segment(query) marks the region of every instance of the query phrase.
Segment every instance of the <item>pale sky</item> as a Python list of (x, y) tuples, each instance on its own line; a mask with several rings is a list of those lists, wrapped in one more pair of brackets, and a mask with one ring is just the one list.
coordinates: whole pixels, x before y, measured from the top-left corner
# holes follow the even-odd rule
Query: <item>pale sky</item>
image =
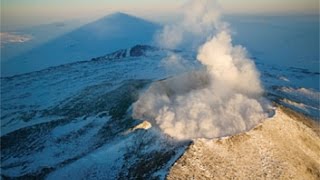
[[(15, 25), (40, 24), (73, 19), (91, 19), (100, 17), (116, 11), (121, 11), (133, 14), (139, 16), (146, 17), (150, 19), (155, 18), (160, 18), (165, 16), (169, 16), (177, 12), (177, 10), (186, 0), (0, 0), (1, 4), (1, 26)], [(219, 0), (220, 4), (226, 14), (297, 14), (319, 14), (319, 0)]]

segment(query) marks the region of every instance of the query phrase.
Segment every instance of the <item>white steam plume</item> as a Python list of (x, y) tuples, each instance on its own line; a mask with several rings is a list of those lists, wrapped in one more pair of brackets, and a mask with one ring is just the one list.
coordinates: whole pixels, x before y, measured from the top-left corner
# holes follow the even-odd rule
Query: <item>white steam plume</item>
[[(172, 26), (174, 30), (168, 33), (165, 26), (163, 33), (158, 36), (162, 41), (164, 46), (170, 45), (175, 46), (183, 42), (183, 37), (188, 33), (192, 34), (193, 38), (198, 37), (201, 39), (203, 34), (211, 32), (214, 36), (207, 34), (210, 39), (199, 48), (198, 52), (197, 59), (204, 67), (199, 70), (181, 74), (177, 76), (163, 81), (155, 82), (139, 99), (134, 105), (133, 116), (137, 118), (150, 121), (153, 125), (157, 125), (167, 134), (178, 139), (211, 138), (235, 134), (252, 128), (268, 116), (267, 111), (270, 105), (262, 97), (263, 90), (260, 84), (259, 75), (253, 62), (247, 58), (246, 50), (240, 46), (233, 46), (228, 29), (219, 20), (219, 15), (211, 10), (216, 9), (212, 0), (193, 0), (187, 4), (191, 5), (183, 23)], [(175, 41), (172, 43), (171, 35)]]
[(185, 11), (183, 13), (183, 20), (177, 23), (169, 25), (165, 25), (162, 31), (155, 36), (155, 40), (157, 44), (165, 48), (170, 48), (168, 49), (176, 48), (181, 46), (189, 48), (198, 48), (200, 44), (206, 41), (209, 36), (217, 29), (221, 29), (226, 27), (228, 25), (225, 23), (220, 21), (220, 9), (217, 4), (214, 0), (202, 0), (194, 1), (196, 0), (191, 0), (182, 7)]

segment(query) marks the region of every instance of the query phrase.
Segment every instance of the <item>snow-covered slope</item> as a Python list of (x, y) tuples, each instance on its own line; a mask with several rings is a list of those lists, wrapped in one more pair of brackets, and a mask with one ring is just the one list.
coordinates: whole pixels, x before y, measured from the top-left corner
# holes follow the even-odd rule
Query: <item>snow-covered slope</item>
[(184, 151), (189, 142), (177, 142), (171, 138), (164, 135), (155, 127), (149, 129), (133, 128), (142, 122), (132, 118), (130, 114), (131, 104), (137, 99), (140, 90), (144, 89), (150, 82), (169, 75), (161, 66), (161, 60), (168, 51), (146, 46), (139, 45), (126, 50), (125, 57), (117, 58), (117, 52), (87, 61), (77, 62), (50, 68), (40, 71), (1, 79), (1, 160), (1, 173), (3, 177), (37, 178), (62, 179), (69, 178), (73, 179), (86, 178), (112, 179), (119, 178), (124, 179), (147, 178), (155, 177), (163, 178), (171, 165)]
[[(166, 135), (156, 126), (149, 128), (144, 124), (138, 125), (146, 119), (141, 120), (132, 118), (132, 104), (151, 82), (162, 80), (172, 76), (177, 72), (168, 70), (163, 63), (164, 58), (173, 51), (145, 45), (137, 45), (130, 48), (118, 50), (112, 53), (90, 59), (86, 61), (80, 61), (48, 68), (42, 70), (15, 76), (1, 78), (1, 177), (19, 177), (23, 179), (34, 178), (63, 179), (78, 179), (82, 178), (91, 179), (148, 179), (157, 178), (164, 179), (171, 166), (184, 152), (189, 145), (189, 141), (177, 141)], [(263, 64), (258, 64), (266, 91), (266, 96), (275, 101), (285, 104), (285, 99), (295, 102), (305, 104), (305, 108), (300, 111), (317, 119), (319, 110), (319, 106), (316, 99), (319, 95), (317, 91), (296, 86), (295, 82), (303, 81), (311, 77), (318, 77), (319, 74), (306, 72), (302, 70), (279, 68)], [(184, 52), (174, 51), (185, 59), (184, 66), (188, 68), (188, 64), (194, 68), (199, 67), (192, 52)], [(292, 107), (299, 109), (300, 105)], [(312, 107), (315, 111), (311, 111)]]
[(124, 13), (114, 13), (92, 22), (48, 42), (27, 52), (6, 61), (2, 63), (1, 76), (7, 76), (30, 72), (43, 69), (47, 67), (59, 65), (82, 60), (86, 60), (110, 52), (126, 47), (132, 46), (136, 44), (147, 44), (151, 43), (154, 34), (160, 27), (159, 25)]
[(304, 15), (272, 16), (261, 16), (245, 15), (236, 17), (234, 16), (227, 17), (227, 19), (234, 31), (233, 39), (236, 44), (240, 44), (247, 48), (251, 55), (258, 57), (257, 61), (266, 63), (272, 65), (280, 65), (286, 67), (296, 67), (310, 70), (316, 72), (320, 72), (319, 67), (319, 37), (320, 39), (319, 30), (320, 24), (319, 15), (315, 14), (315, 15)]

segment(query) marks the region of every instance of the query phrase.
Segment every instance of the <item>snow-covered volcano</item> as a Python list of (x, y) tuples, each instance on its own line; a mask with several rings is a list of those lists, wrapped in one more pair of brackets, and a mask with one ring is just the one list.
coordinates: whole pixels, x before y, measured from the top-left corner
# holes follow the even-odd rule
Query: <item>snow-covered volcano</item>
[[(191, 101), (180, 94), (187, 94), (193, 99), (199, 100), (202, 91), (195, 96), (191, 93), (212, 82), (198, 71), (205, 72), (211, 67), (211, 73), (220, 72), (222, 85), (226, 82), (224, 77), (227, 73), (236, 76), (230, 69), (216, 69), (212, 66), (205, 67), (196, 60), (196, 52), (165, 49), (139, 43), (149, 43), (158, 25), (121, 13), (117, 13), (79, 28), (27, 53), (23, 56), (2, 65), (3, 73), (19, 75), (1, 77), (1, 175), (3, 179), (17, 178), (24, 179), (164, 179), (175, 162), (178, 167), (188, 171), (192, 170), (188, 160), (193, 160), (202, 171), (202, 164), (208, 159), (200, 154), (206, 147), (196, 145), (203, 141), (198, 139), (178, 140), (165, 133), (156, 121), (151, 121), (155, 116), (133, 116), (135, 102), (152, 87), (162, 91), (154, 91), (165, 100), (179, 100), (182, 114), (194, 108), (183, 108), (186, 104), (193, 105)], [(280, 167), (286, 169), (286, 163), (304, 162), (301, 159), (313, 157), (317, 160), (318, 137), (308, 125), (298, 123), (291, 118), (292, 112), (284, 115), (282, 111), (274, 118), (264, 121), (262, 125), (253, 124), (241, 131), (233, 131), (238, 134), (223, 133), (206, 138), (221, 138), (226, 141), (217, 142), (222, 144), (227, 141), (226, 151), (219, 151), (224, 154), (239, 150), (234, 144), (244, 142), (240, 147), (244, 147), (244, 152), (253, 153), (257, 167), (268, 167), (257, 174), (264, 175), (271, 169)], [(256, 61), (260, 56), (256, 53), (249, 67), (256, 66), (260, 73), (261, 83), (265, 90), (258, 95), (300, 112), (315, 119), (319, 119), (319, 92), (299, 83), (319, 78), (319, 73), (306, 69), (289, 66), (281, 67), (269, 65)], [(223, 93), (235, 87), (244, 92), (251, 85), (248, 76), (235, 77), (237, 86), (215, 86), (199, 101), (203, 101), (220, 87)], [(300, 156), (290, 156), (299, 159), (283, 163), (273, 163), (284, 160), (273, 154), (278, 152), (276, 142), (284, 144), (281, 150), (281, 156), (291, 147), (296, 147)], [(188, 77), (189, 74), (199, 75), (203, 82), (185, 80), (171, 81), (182, 75)], [(231, 156), (221, 174), (229, 167), (233, 167), (230, 172), (241, 169), (230, 165), (234, 159), (247, 155), (240, 151), (239, 156)], [(310, 160), (305, 171), (317, 174), (317, 161)], [(230, 100), (230, 104), (223, 106), (231, 109), (228, 118), (233, 119), (234, 102)], [(228, 125), (224, 118), (216, 118), (218, 122), (231, 128), (238, 123)], [(199, 158), (181, 157), (189, 147), (186, 156), (195, 153)], [(224, 99), (218, 99), (215, 109), (220, 109)], [(239, 103), (236, 109), (245, 113), (248, 106), (244, 108)], [(189, 168), (183, 168), (185, 158), (187, 158)], [(144, 101), (140, 104), (148, 105), (149, 101)], [(202, 57), (203, 63), (210, 59)], [(192, 136), (192, 138), (205, 138), (202, 136)], [(251, 131), (253, 135), (248, 138), (247, 134)], [(186, 85), (187, 89), (181, 88), (181, 84)], [(192, 140), (196, 146), (189, 146)], [(158, 101), (152, 98), (155, 106)], [(213, 45), (217, 45), (216, 41), (213, 38)], [(243, 141), (237, 141), (239, 135)], [(293, 144), (285, 144), (286, 140)], [(307, 155), (303, 155), (304, 151), (308, 151)], [(208, 154), (214, 158), (216, 154)], [(219, 131), (219, 126), (213, 126)], [(243, 160), (253, 160), (248, 157)], [(290, 127), (292, 131), (285, 131)], [(299, 132), (294, 136), (293, 132)], [(294, 141), (296, 137), (301, 139)], [(223, 109), (218, 112), (224, 113)], [(282, 141), (277, 140), (280, 136)]]
[[(165, 68), (162, 59), (174, 51), (144, 45), (138, 45), (125, 49), (121, 49), (112, 53), (85, 61), (76, 62), (48, 68), (43, 70), (11, 77), (1, 78), (1, 167), (2, 177), (22, 178), (75, 179), (86, 177), (90, 179), (133, 179), (140, 178), (144, 179), (157, 178), (163, 179), (173, 164), (184, 152), (191, 141), (177, 141), (166, 135), (158, 128), (154, 126), (150, 128), (141, 120), (133, 119), (131, 115), (132, 105), (138, 98), (139, 94), (152, 83), (175, 75), (175, 73)], [(262, 79), (269, 97), (281, 103), (294, 102), (306, 103), (300, 110), (307, 114), (318, 107), (312, 100), (312, 91), (298, 89), (275, 74), (286, 74), (295, 73), (299, 79), (308, 78), (310, 74), (289, 69), (283, 69), (279, 71), (275, 68), (262, 64), (258, 64), (258, 68), (262, 71)], [(192, 53), (181, 52), (175, 51), (187, 60), (185, 66), (197, 67), (196, 61)], [(299, 110), (300, 106), (295, 107), (290, 103), (288, 104)], [(300, 98), (304, 93), (306, 98)], [(313, 116), (317, 111), (308, 115)], [(284, 99), (291, 99), (285, 102)]]

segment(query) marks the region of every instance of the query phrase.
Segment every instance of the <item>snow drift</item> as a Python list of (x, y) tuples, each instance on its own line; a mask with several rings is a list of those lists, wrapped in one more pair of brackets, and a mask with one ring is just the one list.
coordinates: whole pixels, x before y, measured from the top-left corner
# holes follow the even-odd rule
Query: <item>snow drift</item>
[(160, 34), (156, 36), (159, 43), (166, 47), (176, 47), (182, 44), (185, 39), (194, 39), (195, 45), (200, 41), (204, 40), (203, 35), (207, 35), (207, 41), (198, 48), (197, 60), (204, 66), (200, 70), (184, 73), (169, 79), (152, 84), (134, 105), (133, 112), (133, 117), (146, 120), (145, 119), (158, 126), (167, 134), (178, 139), (207, 138), (212, 138), (235, 134), (252, 128), (268, 116), (269, 103), (262, 96), (263, 90), (260, 83), (259, 74), (255, 67), (253, 61), (248, 58), (244, 47), (232, 45), (232, 41), (227, 24), (220, 21), (218, 12), (214, 2), (207, 0), (193, 0), (186, 4), (188, 10), (182, 23), (164, 27), (164, 29)]

